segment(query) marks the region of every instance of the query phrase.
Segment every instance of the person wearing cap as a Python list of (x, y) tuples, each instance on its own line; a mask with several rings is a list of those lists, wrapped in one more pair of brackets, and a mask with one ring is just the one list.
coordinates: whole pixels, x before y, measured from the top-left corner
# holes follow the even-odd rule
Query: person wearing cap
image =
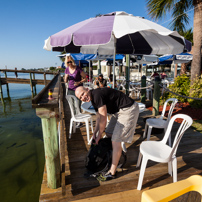
[(98, 86), (96, 87), (98, 88), (102, 88), (107, 86), (107, 81), (104, 79), (102, 74), (99, 74), (98, 78), (95, 78), (94, 85)]

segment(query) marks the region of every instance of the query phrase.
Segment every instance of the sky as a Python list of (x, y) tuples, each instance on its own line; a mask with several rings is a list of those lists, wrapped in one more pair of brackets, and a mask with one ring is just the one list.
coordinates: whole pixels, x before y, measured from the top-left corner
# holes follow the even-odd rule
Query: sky
[[(55, 0), (1, 0), (0, 3), (0, 69), (14, 69), (16, 66), (19, 71), (23, 68), (27, 69), (40, 68), (55, 66), (61, 66), (61, 61), (57, 56), (60, 52), (47, 51), (43, 49), (45, 39), (54, 34), (72, 25), (84, 20), (94, 17), (98, 14), (104, 14), (116, 11), (124, 11), (135, 16), (140, 16), (150, 20), (152, 19), (147, 14), (146, 4), (144, 0), (127, 0), (123, 1), (115, 0), (89, 1), (79, 0), (74, 1), (62, 0), (59, 1)], [(169, 14), (167, 17), (157, 23), (165, 27), (169, 28), (170, 19)], [(190, 17), (191, 22), (193, 22), (193, 12), (191, 12)]]

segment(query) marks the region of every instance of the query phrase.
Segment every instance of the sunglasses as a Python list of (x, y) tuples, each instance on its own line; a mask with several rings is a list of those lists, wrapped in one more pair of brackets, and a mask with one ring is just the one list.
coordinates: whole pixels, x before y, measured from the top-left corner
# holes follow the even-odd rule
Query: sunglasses
[(73, 62), (72, 61), (68, 61), (67, 64), (71, 63), (70, 64)]

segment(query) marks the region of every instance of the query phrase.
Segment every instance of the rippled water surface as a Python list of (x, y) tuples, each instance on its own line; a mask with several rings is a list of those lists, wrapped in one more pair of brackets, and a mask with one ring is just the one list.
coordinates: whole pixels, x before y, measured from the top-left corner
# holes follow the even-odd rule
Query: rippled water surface
[[(43, 174), (45, 160), (44, 159), (44, 153), (43, 138), (40, 118), (36, 116), (35, 109), (32, 109), (31, 101), (32, 95), (30, 85), (26, 84), (9, 84), (9, 98), (7, 94), (6, 86), (4, 84), (3, 89), (4, 103), (0, 102), (0, 182), (0, 202), (37, 202), (39, 199), (41, 185)], [(42, 85), (37, 85), (37, 94), (44, 86)], [(29, 75), (20, 75), (19, 73), (18, 77), (29, 78)], [(10, 77), (14, 77), (14, 73), (10, 73)], [(4, 76), (1, 72), (1, 77), (5, 77)], [(51, 79), (50, 75), (47, 79)]]

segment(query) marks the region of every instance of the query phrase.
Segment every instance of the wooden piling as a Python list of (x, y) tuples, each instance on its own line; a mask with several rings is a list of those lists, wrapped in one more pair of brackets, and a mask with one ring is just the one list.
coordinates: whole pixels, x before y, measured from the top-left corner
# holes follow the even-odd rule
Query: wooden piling
[[(32, 107), (37, 109), (36, 110), (36, 115), (41, 118), (43, 135), (44, 142), (45, 156), (46, 163), (47, 179), (47, 184), (49, 188), (55, 189), (61, 186), (61, 169), (60, 162), (59, 147), (58, 132), (57, 123), (59, 123), (58, 116), (59, 118), (59, 110), (58, 112), (59, 104), (59, 88), (61, 84), (61, 78), (60, 74), (57, 74), (52, 80), (52, 81), (48, 83), (39, 94), (32, 99)], [(53, 88), (53, 99), (48, 99), (48, 93), (50, 89), (52, 90)]]
[[(9, 87), (7, 82), (6, 86), (7, 92), (7, 96), (10, 97), (9, 91)], [(7, 74), (8, 73), (4, 72), (5, 78), (7, 78)]]
[(30, 73), (30, 83), (32, 95), (33, 95), (33, 86), (32, 77), (32, 73)]
[[(146, 99), (146, 89), (141, 89), (141, 102), (144, 103), (145, 103)], [(141, 78), (141, 87), (144, 88), (146, 87), (146, 77), (144, 74)]]
[(1, 101), (4, 105), (3, 93), (1, 79), (1, 74), (0, 76), (0, 93), (1, 97)]
[(33, 75), (33, 80), (35, 80), (35, 73), (31, 74)]
[(60, 187), (60, 163), (58, 139), (57, 131), (56, 112), (45, 108), (37, 108), (36, 111), (37, 116), (41, 117), (43, 134), (44, 146), (46, 163), (47, 179), (48, 187), (55, 189), (59, 187)]
[[(34, 91), (34, 95), (36, 95), (36, 84), (33, 84)], [(35, 73), (33, 73), (33, 80), (35, 80)]]
[(160, 92), (160, 87), (159, 85), (161, 81), (159, 76), (155, 77), (154, 88), (153, 102), (153, 106), (152, 115), (155, 116), (159, 115), (159, 108)]
[(46, 73), (44, 71), (44, 85), (46, 86), (47, 85), (46, 78)]

